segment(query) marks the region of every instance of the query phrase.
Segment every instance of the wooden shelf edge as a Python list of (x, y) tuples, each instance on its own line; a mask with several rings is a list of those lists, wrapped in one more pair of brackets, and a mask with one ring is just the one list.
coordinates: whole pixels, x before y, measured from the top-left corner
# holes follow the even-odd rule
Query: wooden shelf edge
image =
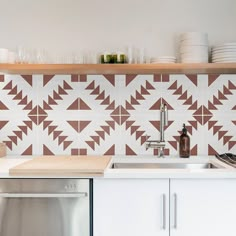
[(20, 74), (24, 75), (37, 74), (46, 74), (50, 75), (57, 74), (236, 74), (236, 63), (221, 63), (217, 64), (211, 63), (197, 64), (199, 63), (192, 64), (188, 64), (176, 63), (174, 64), (0, 64), (0, 73), (11, 74)]

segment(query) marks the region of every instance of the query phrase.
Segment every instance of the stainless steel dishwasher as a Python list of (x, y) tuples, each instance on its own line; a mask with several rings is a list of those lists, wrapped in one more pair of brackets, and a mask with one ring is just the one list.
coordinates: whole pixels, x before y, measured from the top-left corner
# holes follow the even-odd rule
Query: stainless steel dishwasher
[(88, 179), (0, 179), (0, 235), (3, 236), (92, 236), (92, 180)]

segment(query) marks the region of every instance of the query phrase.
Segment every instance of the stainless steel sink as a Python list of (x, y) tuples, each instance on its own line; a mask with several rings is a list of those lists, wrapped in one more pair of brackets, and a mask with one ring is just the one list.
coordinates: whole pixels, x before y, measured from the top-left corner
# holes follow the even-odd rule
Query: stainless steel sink
[(189, 164), (183, 163), (120, 163), (116, 162), (118, 163), (113, 163), (111, 167), (113, 169), (215, 169), (222, 168), (224, 167), (213, 165), (215, 164), (209, 163), (194, 163)]

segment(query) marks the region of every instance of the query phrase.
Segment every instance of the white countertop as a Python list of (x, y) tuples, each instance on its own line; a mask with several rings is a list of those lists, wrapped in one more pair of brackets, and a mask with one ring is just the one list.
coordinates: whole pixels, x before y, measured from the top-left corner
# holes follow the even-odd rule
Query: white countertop
[[(115, 156), (109, 164), (104, 173), (104, 177), (95, 177), (98, 178), (236, 178), (236, 169), (218, 160), (214, 156), (208, 157), (202, 157), (200, 156), (187, 158), (167, 157), (163, 158), (149, 157), (148, 156), (144, 157), (119, 157)], [(205, 163), (209, 162), (215, 165), (219, 165), (223, 168), (211, 169), (114, 169), (110, 168), (113, 162), (122, 163), (138, 163), (146, 163), (144, 162), (153, 163)], [(25, 162), (35, 157), (33, 156), (7, 156), (9, 157), (0, 158), (0, 178), (62, 178), (62, 176), (11, 176), (9, 174), (9, 169), (17, 165)], [(67, 176), (69, 177), (63, 176), (63, 178), (77, 178), (76, 177)]]

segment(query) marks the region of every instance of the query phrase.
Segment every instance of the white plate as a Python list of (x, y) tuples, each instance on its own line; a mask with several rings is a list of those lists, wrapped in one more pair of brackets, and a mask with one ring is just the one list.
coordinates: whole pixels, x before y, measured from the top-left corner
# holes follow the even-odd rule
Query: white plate
[(236, 61), (212, 61), (212, 63), (236, 63)]

